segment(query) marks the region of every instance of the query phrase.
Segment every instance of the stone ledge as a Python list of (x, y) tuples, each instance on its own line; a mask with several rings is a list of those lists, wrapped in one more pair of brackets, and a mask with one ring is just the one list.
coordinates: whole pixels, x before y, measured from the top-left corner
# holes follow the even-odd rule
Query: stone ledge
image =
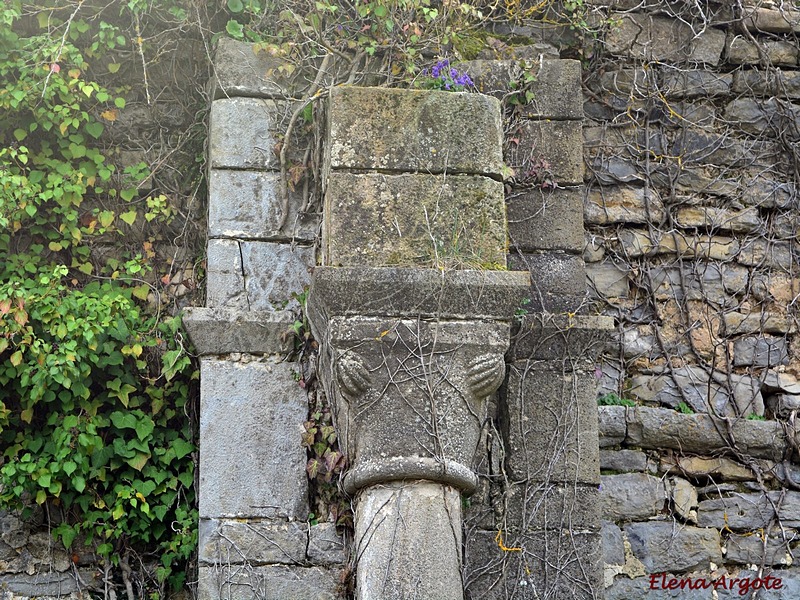
[(593, 361), (604, 349), (615, 330), (614, 319), (610, 317), (578, 315), (574, 316), (541, 313), (524, 315), (512, 340), (508, 359), (512, 361), (521, 360), (573, 360), (579, 363)]
[(200, 564), (300, 564), (305, 562), (309, 535), (309, 527), (306, 523), (273, 519), (266, 520), (222, 519), (201, 519), (199, 524), (198, 543), (198, 560)]
[(335, 600), (340, 597), (338, 593), (339, 571), (317, 567), (297, 567), (281, 565), (255, 566), (240, 566), (218, 565), (218, 566), (199, 566), (198, 597), (207, 600), (252, 600), (256, 597), (260, 600)]
[(286, 335), (296, 317), (289, 311), (249, 311), (227, 308), (213, 308), (187, 307), (183, 314), (183, 324), (199, 355), (221, 355), (235, 352), (257, 354), (281, 354), (292, 350), (292, 339)]
[(460, 270), (456, 271), (442, 271), (435, 269), (317, 267), (312, 277), (308, 307), (311, 320), (321, 325), (333, 316), (374, 316), (440, 318), (445, 319), (487, 319), (510, 320), (529, 291), (530, 275), (525, 272)]

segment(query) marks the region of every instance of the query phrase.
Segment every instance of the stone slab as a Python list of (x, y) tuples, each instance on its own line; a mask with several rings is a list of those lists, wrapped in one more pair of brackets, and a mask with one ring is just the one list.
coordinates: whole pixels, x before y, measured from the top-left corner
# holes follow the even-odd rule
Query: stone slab
[(260, 600), (335, 600), (340, 597), (338, 592), (339, 570), (317, 567), (298, 567), (282, 565), (252, 566), (220, 566), (199, 566), (198, 597), (204, 600), (252, 600), (256, 598)]
[(586, 272), (586, 284), (590, 298), (595, 298), (604, 300), (627, 299), (630, 287), (629, 275), (631, 271), (624, 265), (609, 258), (607, 261), (590, 263), (585, 266)]
[(733, 366), (774, 367), (780, 365), (785, 365), (789, 363), (789, 358), (786, 339), (768, 335), (745, 336), (734, 341), (733, 348)]
[(271, 358), (261, 362), (240, 363), (201, 357), (200, 467), (199, 508), (201, 518), (242, 517), (273, 517), (306, 520), (308, 511), (307, 498), (306, 453), (300, 442), (302, 424), (307, 418), (308, 408), (306, 395), (293, 378), (293, 365)]
[(377, 169), (390, 171), (488, 175), (499, 179), (503, 171), (501, 149), (503, 128), (499, 101), (495, 98), (473, 93), (341, 86), (331, 89), (329, 114), (328, 141), (325, 171), (341, 169)]
[(600, 442), (599, 444), (601, 448), (616, 446), (625, 441), (627, 429), (626, 414), (626, 408), (623, 406), (598, 406), (598, 418)]
[(583, 222), (581, 218), (583, 187), (548, 189), (538, 188), (513, 190), (507, 197), (508, 233), (512, 248), (524, 251), (547, 250), (561, 250), (577, 254), (583, 251), (584, 243), (584, 233)]
[(614, 475), (602, 475), (600, 490), (600, 507), (602, 518), (615, 521), (632, 520), (643, 520), (654, 517), (663, 511), (669, 496), (663, 480), (643, 473), (626, 473)]
[(796, 45), (786, 41), (776, 40), (760, 40), (755, 43), (742, 36), (736, 36), (731, 41), (728, 48), (727, 61), (736, 65), (758, 65), (761, 61), (762, 52), (774, 66), (797, 66), (799, 53)]
[(789, 545), (790, 540), (786, 540), (774, 537), (764, 538), (760, 535), (745, 535), (731, 534), (726, 543), (726, 560), (734, 563), (748, 565), (756, 564), (760, 565), (763, 559), (765, 565), (769, 566), (778, 565), (789, 565), (793, 563), (792, 552)]
[(625, 449), (621, 450), (604, 450), (600, 449), (600, 465), (601, 471), (613, 471), (642, 472), (646, 470), (648, 466), (647, 455), (643, 452), (636, 450)]
[[(251, 98), (224, 98), (212, 102), (208, 138), (208, 152), (210, 167), (214, 169), (280, 169), (279, 146), (288, 126), (292, 113), (296, 109), (297, 103)], [(287, 151), (287, 157), (296, 162), (301, 160), (310, 141), (302, 135), (303, 127), (296, 125), (293, 131), (292, 145)]]
[(538, 532), (516, 535), (501, 532), (500, 538), (497, 531), (483, 531), (475, 530), (468, 535), (465, 546), (465, 576), (464, 587), (466, 600), (505, 600), (509, 598), (551, 598), (555, 600), (593, 600), (601, 596), (603, 587), (602, 560), (602, 543), (599, 533), (569, 532)]
[(581, 256), (559, 252), (531, 252), (527, 253), (513, 253), (508, 257), (509, 267), (513, 270), (528, 270), (531, 274), (532, 285), (530, 295), (532, 300), (538, 298), (543, 294), (551, 294), (561, 297), (581, 297), (585, 295), (586, 285), (585, 265)]
[(602, 188), (593, 187), (587, 192), (583, 206), (584, 222), (593, 225), (607, 225), (615, 223), (636, 223), (659, 222), (664, 218), (664, 210), (662, 201), (657, 191), (646, 187), (622, 186), (607, 186)]
[(591, 373), (563, 373), (561, 362), (541, 363), (530, 361), (516, 361), (510, 366), (506, 391), (506, 412), (501, 413), (501, 422), (506, 440), (506, 466), (511, 479), (572, 483), (599, 484), (598, 416), (596, 404), (596, 381)]
[(800, 527), (800, 492), (788, 491), (782, 497), (782, 492), (756, 493), (737, 493), (727, 497), (700, 501), (698, 512), (698, 525), (703, 527), (726, 528), (743, 531), (751, 531), (767, 527), (776, 515), (776, 510), (782, 526), (787, 527)]
[(543, 60), (535, 62), (528, 70), (529, 74), (534, 78), (524, 89), (533, 93), (533, 98), (530, 102), (521, 104), (518, 109), (521, 116), (534, 119), (573, 120), (583, 120), (583, 96), (581, 87), (582, 71), (581, 64), (578, 60), (564, 59), (557, 60)]
[(249, 565), (268, 564), (300, 564), (304, 562), (309, 538), (308, 525), (299, 521), (224, 519), (201, 519), (199, 524), (198, 543), (198, 560), (200, 564)]
[(604, 349), (612, 338), (615, 328), (612, 317), (583, 315), (555, 315), (548, 313), (532, 313), (521, 315), (512, 340), (508, 360), (560, 360), (583, 367), (586, 362), (593, 362)]
[(505, 268), (506, 236), (506, 222), (503, 184), (487, 177), (464, 175), (441, 175), (409, 174), (390, 175), (374, 173), (360, 174), (332, 172), (327, 179), (323, 233), (323, 263), (329, 266), (363, 266), (376, 267), (391, 266), (457, 269), (492, 269)]
[(220, 308), (244, 310), (250, 309), (245, 287), (240, 244), (237, 240), (228, 240), (208, 239), (206, 252), (207, 264), (206, 289), (206, 303), (209, 308)]
[(342, 565), (346, 562), (347, 556), (344, 538), (337, 532), (336, 527), (333, 523), (320, 523), (310, 526), (307, 554), (309, 560), (312, 564), (319, 565)]
[(657, 573), (666, 572), (675, 573), (709, 568), (709, 563), (722, 564), (720, 533), (715, 530), (682, 525), (674, 522), (650, 522), (648, 523), (632, 523), (623, 528), (631, 547), (633, 554), (642, 562), (649, 573)]
[(729, 440), (724, 437), (729, 428), (739, 452), (758, 458), (781, 460), (786, 444), (783, 431), (779, 423), (736, 419), (727, 423), (722, 419), (718, 419), (706, 414), (682, 414), (670, 409), (639, 407), (626, 409), (627, 434), (625, 440), (627, 444), (646, 449), (673, 449), (689, 453), (706, 454), (729, 448)]
[(510, 320), (529, 291), (530, 277), (528, 273), (503, 271), (441, 271), (437, 269), (318, 267), (314, 272), (308, 303), (310, 319), (321, 325), (334, 315), (350, 316), (435, 317), (458, 319), (487, 319)]
[[(0, 590), (5, 598), (39, 598), (46, 597), (61, 598), (81, 591), (86, 592), (87, 588), (98, 591), (104, 588), (101, 574), (96, 570), (79, 569), (79, 570), (60, 573), (56, 572), (27, 574), (23, 573), (0, 573)], [(83, 585), (79, 585), (76, 575), (80, 578)]]
[(291, 294), (301, 294), (310, 283), (310, 274), (316, 263), (314, 247), (265, 242), (245, 241), (240, 243), (248, 310), (278, 310), (299, 308), (299, 303)]
[(624, 544), (622, 531), (615, 523), (608, 521), (602, 521), (601, 532), (604, 563), (607, 565), (625, 565), (625, 560)]
[(279, 173), (218, 169), (211, 169), (208, 182), (209, 194), (208, 235), (214, 238), (236, 238), (259, 239), (275, 241), (286, 240), (313, 241), (317, 234), (320, 218), (318, 214), (303, 212), (302, 181), (295, 192), (289, 192), (289, 210), (284, 226), (279, 228), (282, 214)]
[(203, 355), (216, 355), (236, 352), (255, 354), (268, 354), (285, 353), (291, 350), (293, 345), (291, 336), (287, 335), (297, 317), (290, 311), (247, 311), (235, 309), (188, 307), (183, 312), (182, 322), (198, 354)]
[(528, 121), (521, 124), (513, 135), (519, 143), (506, 146), (506, 161), (514, 171), (518, 180), (529, 178), (539, 181), (551, 181), (559, 187), (582, 184), (584, 175), (582, 124), (580, 121)]

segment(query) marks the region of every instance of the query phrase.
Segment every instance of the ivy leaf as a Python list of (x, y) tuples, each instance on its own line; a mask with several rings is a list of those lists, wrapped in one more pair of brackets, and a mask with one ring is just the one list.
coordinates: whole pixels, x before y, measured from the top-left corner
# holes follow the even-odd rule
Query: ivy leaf
[(241, 13), (244, 9), (244, 3), (240, 0), (227, 0), (227, 6), (230, 11), (234, 13)]
[(228, 34), (232, 37), (236, 39), (243, 39), (243, 28), (241, 24), (234, 20), (229, 20), (226, 26), (226, 30)]
[(10, 360), (11, 364), (16, 367), (17, 366), (22, 363), (22, 353), (19, 349), (16, 352), (11, 355)]
[(107, 66), (110, 73), (117, 73), (122, 65), (119, 63), (109, 63)]
[(124, 222), (131, 226), (133, 225), (136, 219), (137, 215), (137, 210), (131, 210), (120, 214), (119, 216)]
[(24, 140), (27, 135), (27, 131), (24, 130), (20, 128), (16, 129), (15, 129), (13, 133), (18, 142)]
[(143, 469), (150, 457), (150, 454), (148, 453), (137, 452), (133, 458), (127, 459), (125, 461), (128, 465), (135, 469), (135, 470), (140, 471)]
[(176, 458), (180, 459), (189, 454), (194, 450), (194, 445), (184, 440), (181, 439), (177, 439), (172, 443), (172, 447), (175, 451)]
[(306, 470), (308, 474), (310, 479), (316, 478), (319, 473), (321, 469), (322, 465), (321, 461), (315, 458), (311, 458), (307, 463)]
[(102, 123), (96, 122), (86, 123), (85, 128), (86, 132), (96, 139), (100, 137), (104, 131), (104, 127)]

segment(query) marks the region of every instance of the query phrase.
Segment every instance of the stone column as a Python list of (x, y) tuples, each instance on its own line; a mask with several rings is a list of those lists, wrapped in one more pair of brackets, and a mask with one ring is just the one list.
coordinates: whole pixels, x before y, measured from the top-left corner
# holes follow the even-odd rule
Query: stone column
[(487, 417), (487, 400), (503, 382), (511, 319), (530, 283), (527, 274), (504, 271), (506, 236), (501, 166), (499, 102), (482, 95), (340, 87), (331, 94), (323, 239), (324, 267), (315, 270), (309, 295), (309, 318), (321, 349), (322, 380), (334, 408), (341, 443), (351, 465), (343, 485), (356, 499), (355, 531), (357, 596), (360, 600), (430, 598), (459, 600), (463, 597), (461, 496), (474, 491), (477, 479), (471, 467)]

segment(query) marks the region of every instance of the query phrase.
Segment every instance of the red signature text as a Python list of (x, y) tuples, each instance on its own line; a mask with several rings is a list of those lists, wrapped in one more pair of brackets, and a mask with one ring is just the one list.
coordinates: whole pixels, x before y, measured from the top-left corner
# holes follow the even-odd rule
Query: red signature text
[(751, 590), (764, 589), (783, 589), (782, 579), (767, 575), (761, 578), (739, 578), (722, 576), (716, 579), (694, 578), (677, 578), (663, 573), (650, 575), (649, 586), (651, 590), (661, 589), (666, 590), (687, 589), (692, 590), (709, 589), (738, 590), (739, 595), (744, 596)]

